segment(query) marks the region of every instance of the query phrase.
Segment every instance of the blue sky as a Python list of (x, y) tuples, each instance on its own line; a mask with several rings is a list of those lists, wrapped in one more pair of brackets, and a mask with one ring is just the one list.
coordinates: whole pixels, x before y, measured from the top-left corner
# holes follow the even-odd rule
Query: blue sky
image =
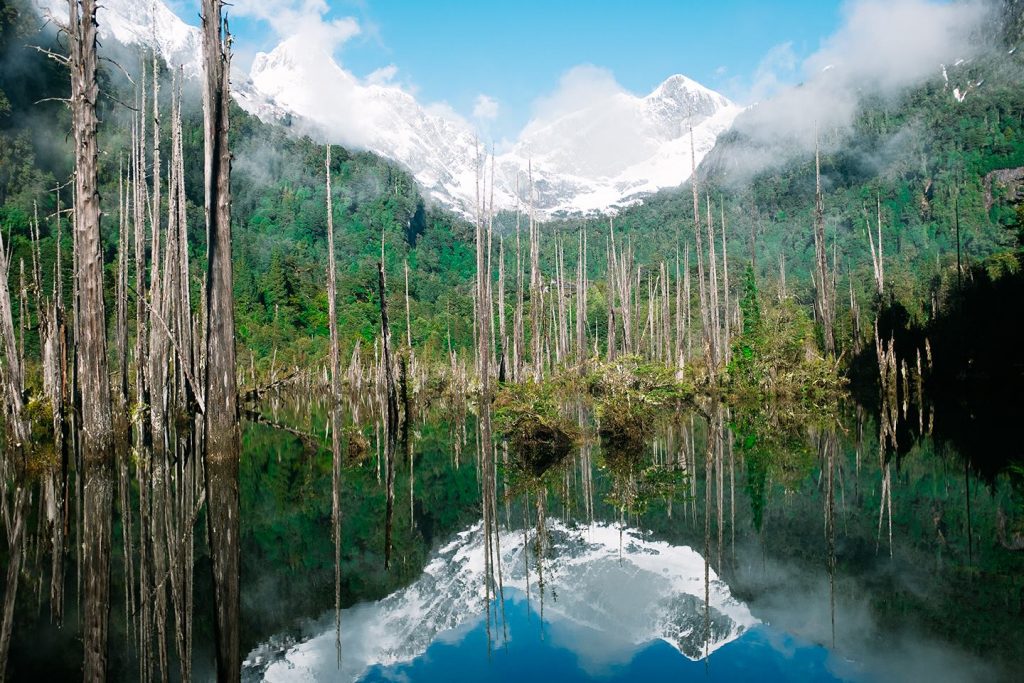
[[(702, 1), (662, 0), (568, 2), (533, 0), (505, 3), (465, 0), (237, 0), (227, 9), (236, 37), (236, 61), (246, 69), (256, 52), (272, 50), (283, 33), (278, 16), (311, 16), (326, 24), (352, 18), (359, 32), (349, 31), (334, 45), (337, 61), (360, 78), (382, 68), (396, 66), (395, 81), (414, 91), (420, 102), (445, 102), (469, 120), (480, 95), (489, 96), (498, 106), (481, 109), (495, 138), (513, 138), (529, 119), (533, 102), (557, 89), (560, 77), (573, 66), (590, 64), (608, 69), (625, 89), (644, 95), (672, 73), (683, 73), (743, 103), (756, 95), (759, 65), (774, 54), (773, 77), (797, 81), (799, 63), (840, 26), (843, 13), (841, 0), (790, 0), (782, 3), (751, 0)], [(175, 7), (189, 23), (195, 23), (195, 0), (176, 0)]]

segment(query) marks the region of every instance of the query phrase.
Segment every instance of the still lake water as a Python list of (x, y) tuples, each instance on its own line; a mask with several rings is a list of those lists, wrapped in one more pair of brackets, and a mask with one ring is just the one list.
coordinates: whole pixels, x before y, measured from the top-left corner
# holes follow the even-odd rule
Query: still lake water
[[(720, 411), (721, 437), (700, 414), (667, 415), (634, 453), (609, 457), (596, 438), (541, 470), (516, 468), (516, 455), (498, 447), (496, 552), (501, 590), (487, 591), (475, 417), (446, 406), (432, 409), (411, 431), (413, 466), (398, 448), (392, 569), (383, 571), (385, 495), (372, 423), (362, 430), (370, 445), (364, 461), (342, 470), (341, 629), (335, 629), (330, 452), (268, 425), (247, 423), (241, 472), (243, 680), (440, 681), (466, 680), (533, 681), (747, 680), (958, 681), (1018, 680), (1024, 660), (1024, 551), (1009, 549), (1024, 525), (1024, 482), (1019, 443), (1005, 446), (987, 437), (983, 453), (962, 453), (963, 436), (950, 437), (930, 429), (936, 418), (909, 412), (897, 429), (896, 444), (880, 449), (878, 419), (852, 407), (835, 423), (806, 425), (775, 416)], [(81, 652), (72, 587), (65, 628), (51, 627), (45, 609), (20, 608), (10, 662), (12, 680), (77, 678)], [(204, 534), (197, 532), (194, 669), (198, 681), (212, 677), (211, 587)], [(136, 681), (138, 673), (126, 629), (122, 562), (114, 545), (110, 639), (113, 677)], [(262, 411), (271, 420), (326, 439), (324, 411), (271, 400)], [(659, 473), (676, 472), (667, 488)]]

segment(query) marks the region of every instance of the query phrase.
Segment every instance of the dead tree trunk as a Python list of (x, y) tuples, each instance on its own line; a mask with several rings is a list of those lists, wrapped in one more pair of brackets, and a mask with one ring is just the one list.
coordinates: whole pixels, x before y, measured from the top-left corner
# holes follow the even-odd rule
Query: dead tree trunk
[(703, 249), (700, 220), (699, 197), (695, 167), (693, 133), (691, 127), (691, 179), (693, 198), (694, 226), (696, 245), (698, 273), (698, 285), (699, 303), (702, 326), (702, 342), (705, 361), (709, 377), (714, 377), (716, 368), (715, 361), (714, 336), (712, 332), (707, 290), (705, 280)]
[(826, 354), (832, 356), (835, 351), (835, 343), (832, 308), (832, 297), (829, 284), (831, 280), (828, 273), (827, 256), (827, 249), (824, 224), (824, 210), (820, 171), (820, 156), (816, 137), (815, 158), (816, 186), (814, 216), (814, 232), (816, 263), (815, 284), (817, 309), (823, 329), (824, 344)]
[(882, 297), (884, 290), (884, 260), (881, 221), (880, 196), (876, 195), (876, 214), (877, 236), (877, 245), (872, 235), (872, 231), (870, 221), (866, 219), (866, 230), (868, 237), (872, 260), (873, 271), (877, 294)]
[(535, 381), (540, 382), (543, 367), (542, 344), (543, 296), (543, 286), (540, 272), (539, 259), (539, 230), (535, 220), (534, 211), (534, 189), (532, 177), (532, 163), (529, 167), (529, 217), (530, 259), (531, 274), (530, 282), (531, 322), (531, 332), (533, 373)]
[(215, 636), (218, 681), (238, 681), (240, 677), (239, 634), (239, 565), (238, 474), (240, 451), (240, 432), (237, 399), (232, 280), (230, 207), (230, 175), (231, 157), (228, 138), (230, 35), (221, 15), (222, 0), (203, 0), (205, 192), (205, 209), (208, 245), (207, 291), (207, 326), (204, 439), (208, 510), (208, 526), (214, 586)]
[(71, 74), (71, 105), (75, 147), (74, 242), (77, 264), (76, 274), (78, 309), (76, 336), (78, 384), (81, 398), (81, 441), (84, 484), (83, 572), (86, 578), (83, 630), (85, 680), (105, 680), (107, 665), (107, 630), (109, 610), (109, 572), (111, 537), (113, 443), (111, 396), (108, 368), (103, 290), (103, 267), (100, 237), (100, 200), (98, 186), (98, 156), (96, 104), (99, 92), (97, 80), (97, 6), (95, 0), (69, 0), (69, 63)]
[(517, 172), (516, 191), (517, 200), (516, 217), (516, 303), (513, 321), (513, 344), (512, 375), (515, 382), (522, 382), (522, 376), (524, 345), (524, 292), (523, 283), (524, 277), (522, 264), (521, 245), (521, 220), (519, 202), (519, 178)]
[(326, 182), (326, 199), (328, 254), (328, 266), (327, 279), (330, 340), (331, 386), (332, 402), (338, 400), (340, 373), (340, 356), (336, 306), (336, 272), (332, 189), (331, 180), (331, 145), (327, 144), (325, 170)]
[(576, 286), (576, 360), (579, 366), (580, 374), (584, 374), (587, 356), (586, 327), (587, 313), (587, 278), (586, 269), (587, 257), (586, 228), (585, 224), (581, 227), (579, 239)]

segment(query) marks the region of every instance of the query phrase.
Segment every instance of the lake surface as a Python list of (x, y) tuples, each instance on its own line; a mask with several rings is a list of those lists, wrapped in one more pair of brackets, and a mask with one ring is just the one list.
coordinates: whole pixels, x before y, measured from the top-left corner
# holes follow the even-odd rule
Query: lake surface
[[(810, 425), (778, 415), (724, 409), (665, 415), (632, 453), (609, 452), (592, 433), (563, 459), (523, 467), (508, 447), (495, 447), (495, 528), (484, 529), (476, 418), (472, 410), (438, 404), (410, 429), (411, 467), (404, 444), (397, 453), (392, 567), (384, 571), (384, 471), (372, 418), (360, 427), (369, 447), (360, 464), (346, 463), (341, 480), (341, 614), (336, 616), (330, 449), (267, 424), (247, 423), (241, 472), (243, 680), (441, 681), (486, 680), (644, 681), (654, 679), (928, 681), (1015, 680), (1024, 659), (1024, 552), (1010, 549), (1024, 520), (1024, 478), (1018, 446), (986, 435), (984, 453), (969, 452), (970, 431), (941, 434), (934, 414), (900, 414), (896, 430), (879, 429), (879, 418), (852, 406), (831, 422)], [(65, 628), (52, 627), (45, 608), (35, 611), (21, 601), (9, 668), (13, 680), (76, 678), (80, 659), (72, 565)], [(205, 534), (196, 532), (194, 673), (200, 681), (213, 676), (211, 592)], [(112, 674), (127, 681), (139, 677), (126, 625), (122, 565), (114, 545), (111, 628)], [(328, 442), (324, 410), (279, 399), (262, 406), (265, 418)]]

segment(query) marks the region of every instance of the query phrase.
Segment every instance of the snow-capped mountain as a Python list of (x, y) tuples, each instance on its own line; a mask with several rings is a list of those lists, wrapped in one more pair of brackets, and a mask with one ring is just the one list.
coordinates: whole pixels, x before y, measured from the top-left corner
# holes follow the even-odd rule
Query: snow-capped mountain
[[(512, 149), (494, 158), (494, 204), (508, 208), (529, 203), (529, 172), (532, 166), (535, 207), (544, 212), (601, 211), (684, 181), (691, 173), (691, 137), (696, 164), (711, 150), (719, 134), (727, 129), (741, 109), (722, 96), (685, 77), (676, 74), (643, 98), (620, 90), (554, 116), (538, 116), (525, 127)], [(269, 99), (320, 130), (329, 140), (375, 152), (407, 167), (430, 197), (466, 211), (476, 205), (477, 163), (484, 151), (471, 125), (449, 113), (421, 105), (407, 91), (390, 84), (364, 83), (339, 66), (329, 55), (295, 38), (284, 41), (271, 52), (257, 55), (249, 75), (255, 87)], [(484, 162), (485, 172), (490, 175), (490, 160)]]
[[(530, 121), (510, 148), (494, 158), (494, 204), (500, 208), (526, 207), (530, 201), (528, 171), (532, 168), (534, 206), (540, 213), (602, 211), (626, 204), (659, 189), (680, 184), (714, 145), (719, 134), (728, 129), (741, 109), (718, 93), (677, 74), (642, 98), (620, 89)], [(248, 75), (232, 67), (232, 94), (243, 109), (265, 121), (276, 122), (286, 119), (300, 130), (352, 148), (369, 150), (398, 163), (413, 173), (426, 196), (470, 215), (476, 205), (477, 168), (486, 151), (471, 125), (448, 108), (421, 104), (407, 90), (390, 82), (358, 78), (340, 66), (330, 53), (316, 42), (294, 37), (282, 41), (273, 51), (256, 55)], [(199, 28), (188, 24), (160, 1), (106, 0), (99, 5), (99, 37), (130, 45), (155, 46), (168, 64), (182, 67), (187, 76), (197, 76), (201, 68), (201, 37)], [(65, 20), (68, 6), (61, 0), (37, 0), (41, 13)], [(491, 160), (484, 163), (489, 178)]]
[[(705, 559), (691, 548), (650, 540), (639, 530), (603, 524), (572, 528), (556, 520), (548, 520), (545, 556), (540, 559), (544, 578), (543, 613), (546, 622), (566, 622), (584, 627), (603, 642), (597, 655), (584, 643), (562, 643), (569, 649), (578, 649), (579, 658), (629, 658), (641, 647), (659, 639), (694, 661), (736, 639), (759, 622), (744, 604), (733, 598), (727, 585), (709, 568), (708, 604), (705, 610)], [(343, 611), (341, 618), (341, 659), (338, 663), (333, 611), (325, 616), (322, 631), (298, 642), (274, 638), (250, 652), (243, 665), (243, 679), (277, 681), (356, 680), (371, 666), (408, 662), (422, 654), (439, 637), (451, 642), (485, 619), (485, 549), (482, 523), (463, 531), (436, 553), (416, 582), (376, 602), (362, 604)], [(530, 596), (533, 610), (541, 610), (534, 537), (526, 540), (521, 530), (501, 532), (499, 542), (504, 590)], [(620, 590), (628, 582), (629, 591)]]

